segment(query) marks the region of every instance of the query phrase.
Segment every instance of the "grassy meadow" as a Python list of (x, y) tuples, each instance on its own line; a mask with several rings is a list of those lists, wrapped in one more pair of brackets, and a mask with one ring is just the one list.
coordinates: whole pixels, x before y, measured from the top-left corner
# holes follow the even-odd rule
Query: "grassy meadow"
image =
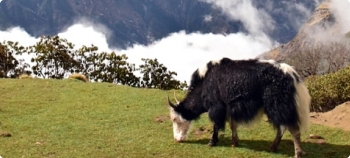
[[(232, 148), (230, 144), (231, 132), (228, 128), (220, 133), (220, 141), (217, 147), (210, 147), (206, 145), (210, 138), (212, 125), (204, 113), (200, 120), (195, 121), (187, 141), (180, 143), (173, 142), (172, 126), (168, 116), (167, 95), (172, 97), (174, 91), (165, 91), (153, 89), (140, 89), (106, 83), (85, 83), (74, 79), (60, 80), (26, 79), (0, 79), (0, 133), (11, 133), (11, 138), (0, 134), (0, 156), (4, 158), (63, 157), (72, 157), (76, 158), (83, 157), (108, 158), (119, 157), (201, 157), (232, 157), (236, 158), (257, 157), (270, 157), (275, 158), (292, 157), (295, 153), (289, 132), (284, 137), (277, 153), (269, 153), (268, 149), (276, 133), (269, 124), (263, 121), (259, 124), (250, 128), (244, 127), (239, 128), (240, 147)], [(313, 125), (310, 132), (324, 137), (327, 143), (321, 144), (308, 142), (306, 135), (303, 135), (303, 150), (309, 153), (307, 157), (318, 158), (329, 157), (344, 158), (350, 156), (350, 132), (340, 130), (317, 125)], [(179, 100), (184, 97), (185, 92), (177, 91)]]

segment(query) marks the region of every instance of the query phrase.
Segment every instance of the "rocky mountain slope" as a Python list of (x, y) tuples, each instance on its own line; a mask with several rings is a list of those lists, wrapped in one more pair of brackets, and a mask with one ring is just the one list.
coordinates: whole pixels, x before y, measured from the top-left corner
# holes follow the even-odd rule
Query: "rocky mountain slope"
[[(246, 30), (240, 21), (231, 19), (218, 8), (211, 5), (203, 0), (105, 0), (101, 1), (93, 0), (3, 0), (0, 4), (0, 29), (4, 30), (10, 27), (19, 26), (23, 28), (29, 33), (34, 36), (47, 35), (53, 35), (65, 30), (68, 27), (82, 19), (86, 19), (93, 23), (101, 24), (101, 31), (106, 32), (109, 37), (108, 41), (111, 45), (119, 47), (124, 47), (135, 43), (148, 44), (155, 40), (161, 39), (170, 33), (182, 30), (189, 32), (215, 33), (226, 34)], [(295, 8), (289, 7), (294, 4), (300, 7), (313, 10), (315, 6), (314, 0), (306, 1), (274, 0), (262, 1), (252, 0), (254, 5), (259, 9), (264, 11), (271, 16), (276, 25), (268, 34), (275, 40), (281, 43), (285, 43), (295, 36), (300, 24), (295, 22), (295, 18), (302, 22), (306, 17)], [(287, 13), (294, 12), (294, 17)]]
[[(331, 0), (326, 0), (317, 7), (313, 13), (313, 14), (306, 23), (302, 25), (297, 34), (294, 38), (285, 44), (280, 45), (276, 48), (264, 53), (258, 57), (260, 58), (280, 60), (286, 60), (294, 54), (311, 50), (316, 50), (322, 47), (326, 47), (331, 42), (339, 42), (340, 39), (347, 36), (349, 37), (350, 33), (344, 34), (340, 31), (339, 26), (339, 22), (338, 24), (339, 19), (336, 19), (335, 15), (332, 11), (330, 5)], [(349, 50), (346, 51), (350, 54)], [(328, 46), (331, 47), (331, 45)]]

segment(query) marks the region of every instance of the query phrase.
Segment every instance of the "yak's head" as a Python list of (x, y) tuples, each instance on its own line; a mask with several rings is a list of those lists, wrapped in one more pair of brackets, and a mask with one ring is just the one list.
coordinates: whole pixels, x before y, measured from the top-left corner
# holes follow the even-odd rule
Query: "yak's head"
[(191, 123), (191, 121), (184, 119), (179, 112), (176, 111), (177, 107), (181, 104), (176, 98), (175, 93), (174, 94), (176, 102), (176, 105), (172, 103), (168, 96), (168, 101), (170, 108), (170, 118), (173, 124), (173, 132), (175, 141), (180, 142), (182, 142), (186, 137), (189, 131)]

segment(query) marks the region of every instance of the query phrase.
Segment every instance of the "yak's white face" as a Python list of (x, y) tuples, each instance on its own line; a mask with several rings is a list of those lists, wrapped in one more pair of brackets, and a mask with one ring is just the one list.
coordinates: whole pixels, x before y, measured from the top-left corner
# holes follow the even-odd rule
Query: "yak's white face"
[(179, 114), (175, 112), (173, 108), (170, 108), (170, 117), (172, 121), (173, 125), (173, 130), (174, 138), (177, 142), (181, 142), (181, 141), (185, 140), (186, 137), (189, 131), (191, 125), (191, 121), (186, 120), (179, 115)]

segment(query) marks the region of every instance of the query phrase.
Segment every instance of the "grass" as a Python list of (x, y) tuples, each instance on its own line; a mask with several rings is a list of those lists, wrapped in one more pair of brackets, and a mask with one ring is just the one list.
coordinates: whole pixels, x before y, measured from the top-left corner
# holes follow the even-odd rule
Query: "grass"
[[(240, 146), (234, 149), (230, 147), (230, 133), (229, 128), (220, 133), (220, 141), (217, 147), (207, 147), (211, 132), (211, 124), (208, 120), (206, 114), (194, 124), (193, 129), (187, 141), (183, 143), (175, 143), (173, 140), (171, 123), (168, 117), (167, 95), (172, 96), (173, 91), (165, 91), (150, 89), (139, 89), (105, 83), (86, 83), (75, 80), (49, 80), (35, 79), (29, 80), (7, 79), (0, 79), (0, 132), (9, 132), (12, 137), (0, 137), (0, 156), (5, 158), (18, 157), (96, 157), (100, 158), (119, 157), (233, 157), (241, 158), (250, 157), (271, 157), (275, 158), (290, 157), (294, 156), (293, 145), (288, 132), (281, 142), (280, 149), (276, 154), (266, 151), (274, 138), (275, 133), (267, 123), (263, 122), (251, 128), (239, 128)], [(308, 157), (320, 158), (325, 157), (348, 157), (350, 153), (350, 133), (340, 130), (317, 125), (313, 125), (310, 132), (320, 135), (326, 139), (326, 144), (309, 143), (305, 141), (306, 137), (304, 135), (302, 144), (305, 151), (309, 152)], [(186, 93), (177, 91), (180, 100)]]

